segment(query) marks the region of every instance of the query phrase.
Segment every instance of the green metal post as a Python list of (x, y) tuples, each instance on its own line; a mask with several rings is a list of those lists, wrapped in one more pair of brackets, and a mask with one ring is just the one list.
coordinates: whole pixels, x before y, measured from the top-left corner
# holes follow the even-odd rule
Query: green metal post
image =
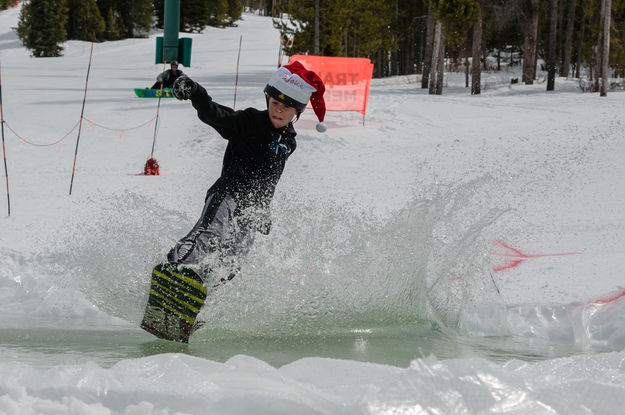
[(164, 29), (163, 52), (163, 59), (167, 62), (178, 59), (178, 48), (179, 42), (178, 40), (180, 20), (180, 0), (165, 0), (164, 9)]

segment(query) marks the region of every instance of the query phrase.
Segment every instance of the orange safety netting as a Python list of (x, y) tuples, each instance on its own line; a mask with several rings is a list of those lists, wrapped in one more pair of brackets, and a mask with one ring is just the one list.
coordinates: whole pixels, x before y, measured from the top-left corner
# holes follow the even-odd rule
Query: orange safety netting
[[(289, 63), (299, 61), (309, 70), (316, 72), (324, 82), (326, 89), (324, 96), (327, 111), (355, 111), (364, 115), (367, 107), (369, 92), (373, 71), (373, 64), (366, 58), (329, 57), (305, 55), (294, 55), (290, 57)], [(312, 108), (309, 103), (308, 108)]]

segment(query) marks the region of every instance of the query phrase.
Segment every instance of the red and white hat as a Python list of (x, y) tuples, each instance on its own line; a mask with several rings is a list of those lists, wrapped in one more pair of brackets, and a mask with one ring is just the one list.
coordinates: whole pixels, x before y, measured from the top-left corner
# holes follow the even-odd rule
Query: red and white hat
[(320, 132), (324, 132), (327, 128), (323, 122), (324, 120), (326, 109), (323, 95), (325, 91), (325, 87), (322, 80), (315, 72), (307, 70), (300, 62), (294, 61), (293, 63), (280, 67), (271, 77), (264, 90), (268, 95), (281, 102), (300, 111), (304, 111), (307, 105), (309, 100), (319, 121), (315, 128)]

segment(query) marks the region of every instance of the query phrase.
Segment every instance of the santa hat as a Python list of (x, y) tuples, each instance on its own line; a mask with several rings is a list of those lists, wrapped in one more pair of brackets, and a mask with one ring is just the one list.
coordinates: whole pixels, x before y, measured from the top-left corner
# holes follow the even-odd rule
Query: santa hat
[(315, 72), (307, 70), (300, 62), (294, 61), (293, 63), (280, 67), (271, 77), (264, 90), (268, 95), (281, 102), (300, 111), (304, 110), (309, 100), (319, 121), (315, 128), (320, 132), (324, 132), (327, 128), (323, 122), (326, 110), (323, 95), (325, 91), (325, 87), (322, 80)]

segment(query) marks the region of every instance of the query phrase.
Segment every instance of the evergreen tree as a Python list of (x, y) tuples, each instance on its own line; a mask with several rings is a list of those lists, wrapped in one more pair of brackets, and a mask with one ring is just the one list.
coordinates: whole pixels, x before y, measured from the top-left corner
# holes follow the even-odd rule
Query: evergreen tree
[[(241, 0), (180, 0), (180, 30), (184, 32), (200, 32), (207, 26), (212, 26), (221, 27), (235, 24), (233, 23), (241, 18), (242, 8), (242, 4)], [(154, 0), (153, 5), (153, 13), (156, 18), (156, 27), (163, 28), (164, 22), (164, 6), (165, 0)]]
[(67, 40), (66, 32), (67, 12), (66, 4), (65, 0), (33, 0), (22, 5), (16, 32), (26, 48), (30, 49), (34, 57), (48, 57), (59, 56), (62, 54), (63, 48), (61, 44)]
[(231, 27), (236, 21), (241, 19), (243, 7), (241, 0), (227, 0), (228, 6), (226, 14), (227, 16), (227, 24)]
[(164, 4), (165, 0), (154, 0), (152, 4), (153, 12), (152, 12), (155, 18), (155, 23), (154, 23), (156, 27), (161, 29), (163, 28), (164, 20)]
[(612, 34), (610, 46), (610, 66), (615, 70), (615, 75), (624, 78), (625, 76), (625, 0), (612, 0)]
[(103, 40), (105, 32), (105, 22), (94, 0), (68, 0), (69, 11), (69, 15), (67, 27), (67, 34), (69, 39), (75, 39), (89, 41), (93, 42)]
[(210, 19), (211, 9), (208, 2), (204, 0), (181, 0), (180, 21), (180, 27), (181, 31), (190, 32), (201, 32), (204, 28), (210, 24)]
[(120, 17), (118, 12), (115, 11), (111, 8), (109, 8), (106, 14), (104, 35), (107, 40), (118, 40), (124, 38), (123, 33), (124, 31), (121, 17)]
[(567, 0), (567, 9), (566, 32), (566, 38), (564, 46), (564, 58), (562, 67), (560, 73), (561, 76), (568, 77), (570, 72), (571, 54), (573, 42), (575, 15), (576, 4), (577, 0)]
[(125, 30), (125, 36), (131, 38), (129, 37), (145, 36), (145, 32), (149, 32), (153, 22), (152, 13), (152, 0), (134, 0), (132, 1), (127, 1), (115, 2)]
[(211, 0), (213, 1), (206, 2), (208, 6), (208, 25), (219, 27), (224, 26), (227, 20), (228, 6), (228, 0)]
[[(319, 16), (319, 53), (324, 56), (369, 57), (376, 65), (376, 76), (386, 74), (388, 53), (396, 50), (398, 46), (398, 39), (393, 30), (395, 19), (395, 0), (383, 0), (372, 2), (365, 0), (321, 0)], [(314, 18), (315, 10), (314, 0), (290, 0), (281, 6), (278, 11), (287, 13), (290, 17), (289, 23), (276, 19), (273, 24), (285, 35), (294, 40), (291, 46), (285, 49), (287, 54), (305, 53), (313, 54), (315, 46)]]
[(424, 1), (420, 0), (397, 0), (396, 29), (396, 33), (398, 44), (398, 48), (397, 53), (394, 57), (396, 64), (394, 73), (399, 75), (412, 74), (416, 73), (417, 69), (421, 68), (424, 61), (425, 49), (424, 51), (428, 9)]
[(468, 31), (474, 23), (478, 21), (480, 14), (480, 9), (478, 3), (474, 0), (434, 0), (430, 2), (430, 6), (434, 11), (435, 18), (441, 21), (445, 28), (445, 34), (447, 42), (456, 46), (467, 38)]
[(493, 0), (482, 2), (484, 14), (484, 43), (486, 48), (485, 52), (490, 51), (495, 51), (497, 58), (497, 70), (501, 69), (502, 52), (509, 53), (508, 64), (511, 66), (519, 61), (514, 61), (515, 54), (518, 58), (522, 50), (524, 29), (521, 8), (521, 4), (523, 0)]
[(129, 24), (137, 34), (144, 36), (151, 30), (154, 20), (152, 13), (152, 0), (134, 0), (131, 2), (127, 2), (133, 5), (129, 10), (129, 14), (128, 18), (131, 23)]
[(128, 1), (106, 0), (96, 0), (102, 16), (107, 16), (106, 20), (106, 33), (115, 33), (121, 30), (121, 38), (143, 37), (151, 29), (153, 22), (152, 12), (153, 8), (152, 4), (152, 0), (136, 0)]

